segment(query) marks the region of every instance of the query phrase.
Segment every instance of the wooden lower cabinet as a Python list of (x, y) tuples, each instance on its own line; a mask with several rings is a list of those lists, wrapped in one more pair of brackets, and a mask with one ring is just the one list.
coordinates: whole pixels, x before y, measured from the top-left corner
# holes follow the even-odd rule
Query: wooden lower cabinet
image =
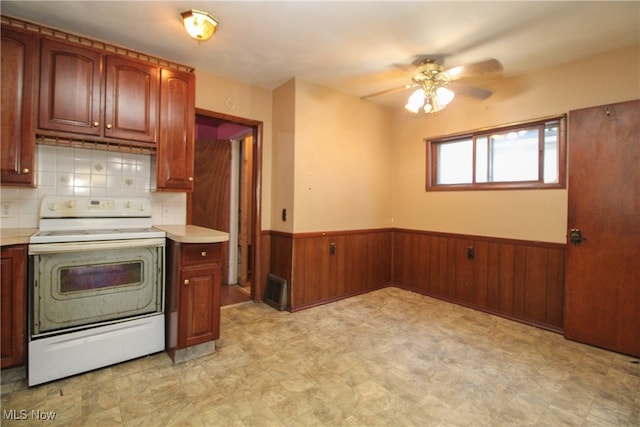
[(26, 317), (26, 262), (27, 256), (26, 245), (2, 247), (1, 254), (0, 300), (1, 330), (0, 367), (5, 368), (24, 365), (25, 355)]
[(168, 239), (167, 252), (167, 270), (166, 349), (172, 360), (176, 363), (213, 352), (215, 348), (215, 341), (220, 337), (220, 308), (221, 262), (221, 243), (181, 243)]

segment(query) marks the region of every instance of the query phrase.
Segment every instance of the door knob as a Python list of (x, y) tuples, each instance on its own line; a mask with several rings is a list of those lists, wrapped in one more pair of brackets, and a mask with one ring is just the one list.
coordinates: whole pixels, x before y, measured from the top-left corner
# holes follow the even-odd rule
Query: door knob
[(571, 229), (569, 235), (569, 240), (573, 245), (577, 246), (581, 244), (586, 238), (583, 237), (580, 230), (578, 229)]
[(185, 284), (183, 285), (189, 285), (190, 283), (189, 279), (185, 279), (183, 283)]

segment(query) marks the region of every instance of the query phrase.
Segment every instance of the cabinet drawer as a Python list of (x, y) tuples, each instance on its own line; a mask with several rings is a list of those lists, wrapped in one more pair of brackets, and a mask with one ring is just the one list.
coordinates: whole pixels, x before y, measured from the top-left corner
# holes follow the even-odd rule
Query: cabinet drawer
[(214, 243), (201, 244), (193, 243), (188, 244), (182, 244), (182, 265), (184, 266), (206, 264), (216, 264), (220, 263), (221, 257), (221, 245)]

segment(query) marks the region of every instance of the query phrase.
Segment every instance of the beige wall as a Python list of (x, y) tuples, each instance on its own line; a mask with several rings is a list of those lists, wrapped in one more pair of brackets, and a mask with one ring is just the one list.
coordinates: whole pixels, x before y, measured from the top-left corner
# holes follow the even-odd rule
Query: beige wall
[(567, 190), (538, 190), (425, 192), (426, 155), (425, 138), (566, 113), (570, 110), (640, 98), (640, 47), (635, 46), (606, 54), (504, 81), (494, 86), (494, 95), (485, 101), (470, 100), (458, 96), (447, 109), (433, 115), (414, 116), (399, 110), (394, 112), (393, 124), (394, 134), (392, 157), (392, 203), (393, 227), (562, 243), (566, 242)]
[(272, 91), (232, 80), (208, 73), (196, 70), (196, 107), (214, 112), (226, 114), (242, 118), (261, 121), (263, 125), (262, 156), (262, 229), (271, 229), (271, 186), (272, 142)]
[[(274, 145), (273, 152), (272, 173), (273, 191), (271, 199), (272, 205), (272, 222), (271, 226), (273, 230), (291, 233), (294, 231), (294, 173), (295, 151), (295, 80), (291, 79), (273, 92), (273, 137)], [(287, 215), (286, 220), (282, 220), (282, 212), (286, 208)]]
[(391, 198), (391, 115), (388, 109), (300, 79), (295, 79), (295, 119), (294, 232), (303, 232), (378, 228), (390, 226), (391, 214), (390, 202)]
[[(424, 138), (565, 113), (574, 109), (633, 99), (640, 97), (640, 69), (639, 46), (635, 46), (603, 55), (503, 81), (493, 87), (495, 94), (485, 101), (470, 100), (460, 96), (445, 111), (429, 116), (413, 116), (401, 109), (391, 110), (297, 78), (288, 81), (274, 92), (197, 71), (196, 107), (263, 122), (262, 228), (287, 232), (305, 232), (393, 227), (563, 243), (566, 235), (567, 190), (530, 190), (427, 193), (425, 189), (425, 147)], [(283, 222), (280, 215), (283, 208), (287, 208), (288, 220)]]

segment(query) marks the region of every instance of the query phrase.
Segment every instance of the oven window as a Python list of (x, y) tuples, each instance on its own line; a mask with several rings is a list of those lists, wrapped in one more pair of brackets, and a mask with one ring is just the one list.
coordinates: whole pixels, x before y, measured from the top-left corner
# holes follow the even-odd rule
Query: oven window
[(143, 265), (140, 261), (123, 263), (68, 267), (60, 270), (60, 292), (64, 293), (122, 286), (141, 283), (143, 272)]

